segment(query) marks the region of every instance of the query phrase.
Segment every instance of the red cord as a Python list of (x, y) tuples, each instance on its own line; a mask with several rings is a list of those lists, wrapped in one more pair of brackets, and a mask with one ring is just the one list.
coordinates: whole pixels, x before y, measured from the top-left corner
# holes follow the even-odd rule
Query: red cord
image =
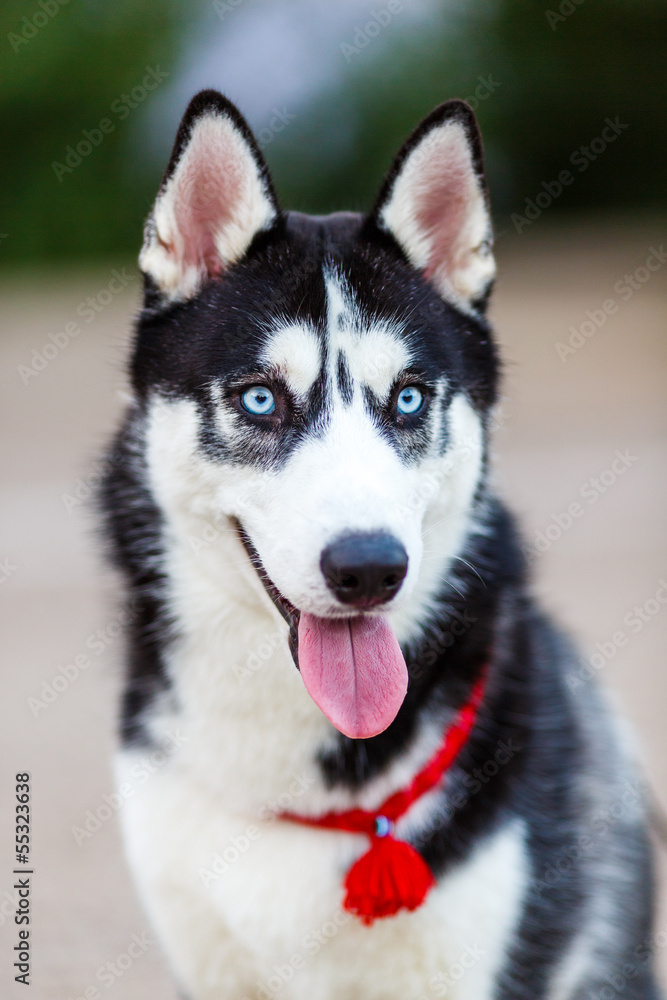
[(428, 892), (435, 884), (435, 879), (422, 857), (412, 846), (393, 837), (393, 824), (406, 813), (413, 803), (437, 785), (454, 762), (466, 742), (475, 723), (484, 692), (486, 676), (486, 669), (474, 684), (469, 700), (458, 711), (454, 721), (445, 732), (440, 746), (434, 755), (413, 779), (408, 787), (391, 795), (374, 812), (357, 808), (338, 812), (333, 811), (316, 818), (290, 813), (280, 813), (280, 818), (308, 826), (366, 834), (371, 838), (371, 849), (352, 866), (345, 880), (346, 895), (344, 907), (369, 925), (376, 918), (393, 915), (401, 909), (414, 910), (423, 902)]

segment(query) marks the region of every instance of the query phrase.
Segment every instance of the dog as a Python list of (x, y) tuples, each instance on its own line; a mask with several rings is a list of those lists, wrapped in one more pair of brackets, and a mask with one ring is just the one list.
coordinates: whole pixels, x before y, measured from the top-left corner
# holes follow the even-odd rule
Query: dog
[[(474, 114), (463, 101), (448, 101), (429, 114), (401, 148), (368, 215), (342, 212), (320, 217), (281, 210), (263, 155), (239, 110), (214, 90), (200, 92), (186, 109), (139, 254), (145, 289), (130, 369), (132, 402), (110, 452), (101, 497), (109, 546), (132, 603), (116, 768), (118, 783), (132, 790), (120, 813), (126, 849), (140, 895), (180, 990), (190, 1000), (427, 1000), (444, 996), (459, 1000), (655, 1000), (652, 866), (643, 790), (627, 739), (593, 683), (570, 683), (580, 666), (577, 653), (530, 599), (524, 554), (512, 518), (493, 491), (489, 473), (490, 431), (499, 390), (499, 358), (485, 313), (495, 271), (482, 146)], [(137, 779), (146, 755), (154, 762), (149, 780)]]

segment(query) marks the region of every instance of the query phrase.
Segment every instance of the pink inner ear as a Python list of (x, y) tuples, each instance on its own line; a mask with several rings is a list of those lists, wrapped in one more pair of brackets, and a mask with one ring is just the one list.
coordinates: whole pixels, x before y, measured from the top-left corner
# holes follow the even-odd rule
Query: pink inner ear
[(467, 244), (461, 238), (468, 214), (478, 194), (478, 185), (467, 144), (462, 132), (456, 132), (455, 137), (447, 136), (447, 146), (433, 151), (419, 171), (418, 190), (415, 213), (419, 226), (429, 238), (431, 245), (430, 259), (425, 270), (425, 276), (430, 279), (437, 272), (449, 273), (460, 263), (461, 247)]
[(223, 265), (215, 245), (215, 235), (229, 223), (243, 193), (243, 167), (249, 165), (241, 162), (238, 149), (227, 134), (227, 142), (219, 121), (213, 120), (201, 121), (195, 128), (192, 138), (175, 176), (174, 214), (180, 245), (180, 254), (183, 265), (204, 266), (209, 276), (221, 273)]

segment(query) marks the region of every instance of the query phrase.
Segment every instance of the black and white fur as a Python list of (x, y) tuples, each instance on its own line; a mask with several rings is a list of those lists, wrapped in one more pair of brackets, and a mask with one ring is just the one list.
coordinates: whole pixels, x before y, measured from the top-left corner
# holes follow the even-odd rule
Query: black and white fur
[[(652, 880), (642, 801), (630, 753), (593, 684), (567, 685), (578, 656), (531, 602), (512, 520), (490, 489), (487, 473), (488, 424), (498, 390), (498, 360), (484, 310), (495, 271), (481, 145), (473, 114), (462, 101), (450, 101), (429, 114), (399, 153), (371, 213), (314, 217), (281, 211), (263, 158), (240, 112), (216, 92), (204, 91), (186, 111), (140, 252), (146, 290), (131, 367), (133, 401), (114, 445), (103, 495), (107, 532), (135, 609), (130, 628), (117, 777), (133, 787), (121, 813), (128, 855), (139, 890), (181, 989), (190, 1000), (237, 1000), (275, 996), (297, 1000), (416, 1000), (444, 996), (459, 1000), (585, 1000), (620, 995), (626, 1000), (653, 1000), (658, 996), (650, 968)], [(408, 694), (395, 722), (377, 737), (354, 740), (336, 731), (305, 691), (290, 648), (287, 624), (268, 594), (250, 550), (287, 604), (326, 618), (350, 614), (328, 588), (319, 565), (323, 548), (343, 532), (388, 531), (406, 548), (408, 576), (387, 610), (410, 670)], [(443, 786), (414, 805), (396, 832), (419, 848), (438, 878), (422, 908), (365, 926), (341, 911), (344, 872), (367, 847), (365, 838), (276, 820), (281, 808), (311, 815), (358, 805), (372, 809), (423, 767), (484, 664), (490, 665), (486, 696), (471, 738)], [(271, 385), (279, 404), (271, 418), (252, 417), (239, 406), (239, 393), (257, 382)], [(395, 411), (396, 392), (408, 382), (422, 387), (427, 401), (422, 414), (402, 420)], [(160, 763), (144, 781), (141, 761), (151, 752)]]

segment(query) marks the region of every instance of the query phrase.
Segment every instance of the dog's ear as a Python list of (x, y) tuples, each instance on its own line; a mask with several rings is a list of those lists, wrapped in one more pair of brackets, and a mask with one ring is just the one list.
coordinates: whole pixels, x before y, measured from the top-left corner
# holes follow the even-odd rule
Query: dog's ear
[(495, 274), (490, 216), (484, 175), (481, 139), (472, 109), (464, 101), (452, 100), (438, 107), (421, 123), (399, 152), (381, 190), (372, 215), (376, 224), (396, 240), (412, 265), (423, 273), (443, 296), (466, 308), (479, 308), (485, 303)]
[(139, 259), (140, 267), (169, 300), (187, 299), (197, 292), (207, 277), (215, 276), (243, 256), (255, 235), (272, 224), (280, 211), (264, 159), (246, 122), (234, 105), (216, 91), (206, 90), (197, 94), (189, 104), (178, 131), (173, 151), (151, 215), (146, 224), (144, 243)]

